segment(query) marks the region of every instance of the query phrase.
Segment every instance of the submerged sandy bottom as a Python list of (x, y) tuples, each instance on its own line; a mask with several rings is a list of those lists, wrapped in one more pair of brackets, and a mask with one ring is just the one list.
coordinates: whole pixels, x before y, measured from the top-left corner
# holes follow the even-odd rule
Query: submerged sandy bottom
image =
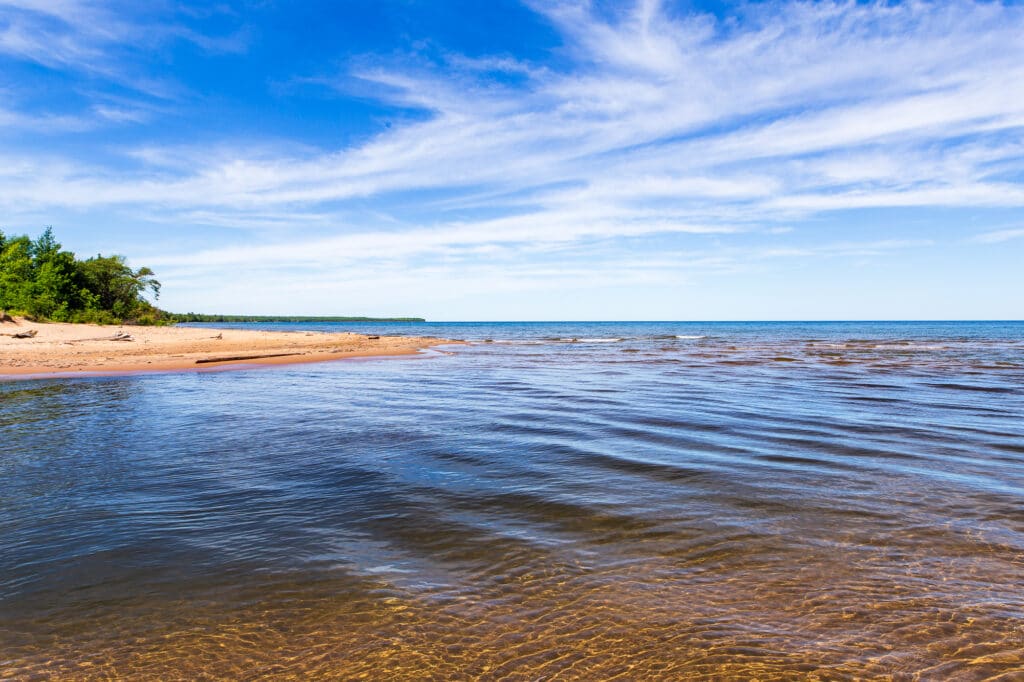
[(163, 601), (108, 595), (73, 616), (61, 613), (58, 635), (41, 630), (12, 635), (8, 672), (16, 677), (41, 675), (64, 679), (435, 679), (439, 680), (910, 679), (1018, 680), (1024, 657), (1019, 647), (1021, 631), (996, 602), (963, 609), (956, 594), (915, 589), (905, 575), (887, 574), (883, 566), (869, 562), (851, 566), (818, 555), (796, 565), (745, 565), (724, 558), (725, 547), (707, 547), (708, 562), (666, 558), (597, 570), (582, 564), (545, 561), (530, 565), (511, 552), (493, 557), (503, 575), (481, 574), (478, 588), (458, 591), (398, 588), (387, 580), (373, 581), (350, 576), (313, 582), (306, 577), (224, 586), (220, 594), (193, 594)]
[[(291, 332), (175, 327), (108, 326), (54, 323), (39, 324), (16, 318), (15, 322), (0, 323), (0, 375), (39, 375), (184, 370), (250, 364), (287, 364), (357, 357), (411, 354), (429, 346), (444, 343), (442, 339), (419, 337), (376, 337), (350, 333)], [(13, 338), (14, 334), (35, 330), (34, 338)]]

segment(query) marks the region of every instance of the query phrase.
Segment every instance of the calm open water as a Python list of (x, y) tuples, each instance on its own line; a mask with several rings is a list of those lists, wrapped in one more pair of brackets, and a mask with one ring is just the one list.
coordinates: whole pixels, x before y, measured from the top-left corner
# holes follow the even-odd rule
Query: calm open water
[[(330, 325), (362, 332), (432, 334), (478, 341), (413, 358), (364, 360), (221, 372), (0, 383), (0, 678), (137, 679), (255, 678), (428, 679), (831, 679), (884, 677), (1024, 680), (1024, 323), (551, 323), (509, 324)], [(304, 330), (312, 325), (261, 325)]]

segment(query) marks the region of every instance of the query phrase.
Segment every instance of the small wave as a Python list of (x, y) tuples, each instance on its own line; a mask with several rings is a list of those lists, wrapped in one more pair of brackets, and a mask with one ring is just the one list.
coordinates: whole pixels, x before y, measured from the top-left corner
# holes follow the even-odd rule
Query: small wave
[(879, 344), (874, 346), (874, 349), (885, 350), (944, 350), (948, 347), (944, 345), (939, 345), (921, 344), (906, 342), (908, 343), (899, 343)]
[(674, 338), (678, 339), (693, 340), (707, 338), (703, 335), (675, 335)]
[(1016, 388), (973, 384), (969, 384), (950, 382), (943, 383), (929, 383), (926, 385), (937, 388), (964, 391), (996, 393), (1016, 393)]
[(550, 338), (549, 341), (553, 341), (567, 343), (609, 343), (620, 342), (624, 340), (623, 338), (589, 338), (567, 337), (560, 337), (558, 338)]

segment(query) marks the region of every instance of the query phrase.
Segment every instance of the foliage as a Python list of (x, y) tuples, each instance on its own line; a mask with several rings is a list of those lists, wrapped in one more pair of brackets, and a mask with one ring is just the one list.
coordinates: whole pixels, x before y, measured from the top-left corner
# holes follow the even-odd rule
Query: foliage
[(56, 241), (51, 228), (47, 228), (35, 241), (24, 235), (7, 237), (0, 230), (0, 310), (17, 311), (39, 319), (106, 324), (126, 323), (159, 324), (171, 322), (170, 316), (152, 305), (144, 296), (149, 291), (155, 300), (159, 297), (160, 285), (148, 267), (133, 270), (122, 255), (98, 256), (80, 261)]

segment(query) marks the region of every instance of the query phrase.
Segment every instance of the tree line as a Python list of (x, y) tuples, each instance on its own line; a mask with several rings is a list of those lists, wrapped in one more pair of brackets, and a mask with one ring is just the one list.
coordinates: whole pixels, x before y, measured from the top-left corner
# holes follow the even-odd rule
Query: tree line
[(0, 230), (0, 311), (27, 315), (35, 319), (65, 322), (160, 324), (174, 321), (169, 314), (157, 308), (145, 298), (147, 293), (158, 299), (161, 285), (149, 267), (132, 269), (122, 255), (96, 256), (82, 261), (56, 241), (51, 228), (47, 228), (36, 240), (26, 235), (6, 236)]
[(172, 315), (175, 322), (228, 323), (274, 323), (278, 322), (291, 323), (335, 323), (358, 322), (426, 322), (425, 318), (417, 317), (403, 317), (385, 318), (354, 316), (269, 316), (247, 315), (203, 314), (191, 312), (187, 313), (177, 313)]

